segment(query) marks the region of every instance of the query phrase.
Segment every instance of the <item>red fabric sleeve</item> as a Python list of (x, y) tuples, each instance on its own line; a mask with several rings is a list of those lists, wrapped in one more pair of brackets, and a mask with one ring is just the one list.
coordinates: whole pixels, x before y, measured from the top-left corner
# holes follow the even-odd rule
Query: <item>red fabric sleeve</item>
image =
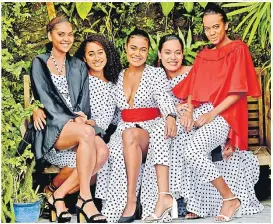
[(230, 72), (230, 84), (228, 90), (229, 93), (238, 92), (244, 92), (248, 94), (246, 95), (256, 96), (260, 96), (261, 94), (260, 86), (259, 85), (256, 72), (252, 61), (250, 53), (246, 45), (244, 44), (238, 46), (234, 53), (233, 58), (234, 65), (231, 71)]

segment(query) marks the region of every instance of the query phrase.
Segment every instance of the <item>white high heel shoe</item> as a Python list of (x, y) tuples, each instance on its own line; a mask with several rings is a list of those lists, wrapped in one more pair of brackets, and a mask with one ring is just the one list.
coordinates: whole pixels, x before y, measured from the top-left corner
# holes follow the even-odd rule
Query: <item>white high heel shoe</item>
[(168, 214), (171, 214), (171, 218), (173, 219), (177, 219), (178, 217), (178, 213), (177, 202), (176, 200), (171, 193), (167, 192), (160, 192), (159, 195), (162, 194), (166, 194), (171, 195), (173, 199), (173, 203), (171, 207), (167, 208), (162, 214), (160, 217), (158, 217), (153, 213), (148, 216), (148, 217), (150, 216), (154, 219), (148, 219), (147, 221), (147, 217), (143, 218), (144, 222), (150, 222), (148, 223), (155, 222), (164, 222), (164, 219), (167, 218)]
[(215, 222), (228, 222), (232, 220), (234, 216), (235, 217), (239, 217), (237, 218), (241, 217), (242, 213), (242, 204), (240, 199), (236, 196), (234, 197), (223, 199), (223, 201), (232, 201), (230, 200), (238, 199), (240, 201), (240, 205), (234, 212), (231, 217), (230, 217), (223, 215), (217, 215), (217, 217), (222, 217), (225, 219), (223, 220), (215, 220)]

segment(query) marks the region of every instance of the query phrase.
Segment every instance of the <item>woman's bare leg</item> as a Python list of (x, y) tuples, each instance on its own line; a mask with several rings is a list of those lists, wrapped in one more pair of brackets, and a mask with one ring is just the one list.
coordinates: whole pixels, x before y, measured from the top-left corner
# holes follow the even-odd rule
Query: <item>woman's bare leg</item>
[(136, 200), (137, 202), (136, 194), (136, 190), (137, 182), (143, 157), (146, 157), (148, 149), (149, 141), (149, 133), (145, 130), (138, 128), (129, 128), (124, 131), (122, 135), (123, 141), (123, 151), (126, 169), (127, 177), (127, 203), (122, 216), (124, 217), (131, 216), (134, 214), (136, 207)]
[[(159, 194), (161, 192), (169, 192), (169, 167), (164, 165), (159, 165), (158, 163), (155, 167), (157, 176), (158, 190)], [(157, 217), (160, 217), (164, 211), (168, 208), (172, 206), (172, 201), (173, 199), (171, 195), (165, 194), (160, 194), (157, 202), (156, 205), (154, 212)]]
[(67, 167), (63, 167), (53, 180), (52, 183), (57, 187), (59, 187), (72, 173), (74, 169), (74, 168)]
[[(76, 180), (78, 171), (78, 178), (79, 176), (80, 193), (81, 197), (85, 199), (91, 199), (90, 182), (94, 168), (96, 164), (96, 157), (95, 140), (94, 129), (88, 125), (72, 122), (68, 122), (64, 127), (54, 147), (59, 150), (64, 150), (73, 146), (78, 145), (77, 154), (77, 171), (73, 171), (69, 178), (64, 182), (54, 194), (56, 198), (63, 197), (72, 189), (77, 186)], [(84, 208), (84, 210), (88, 216), (99, 213), (98, 211), (93, 203), (87, 203)], [(63, 211), (65, 206), (63, 202), (57, 202), (56, 205), (58, 211)], [(82, 203), (82, 201), (78, 201), (79, 207)]]
[[(233, 194), (223, 178), (221, 176), (212, 181), (211, 182), (214, 186), (219, 192), (224, 199), (234, 197), (235, 195)], [(220, 214), (223, 214), (229, 217), (231, 217), (236, 209), (239, 208), (240, 204), (240, 201), (237, 199), (229, 201), (223, 201), (223, 204), (221, 209)], [(223, 217), (216, 217), (216, 220), (223, 220)]]
[[(96, 176), (94, 176), (105, 163), (108, 158), (109, 154), (109, 151), (106, 144), (104, 142), (100, 137), (96, 136), (95, 138), (96, 154), (97, 158), (96, 159), (96, 164), (94, 169), (93, 170), (93, 177), (91, 178), (90, 185), (93, 185), (96, 181)], [(56, 187), (58, 187), (62, 185), (68, 178), (72, 173), (74, 168), (65, 167), (63, 168), (62, 168), (59, 174), (54, 178), (53, 183)], [(80, 190), (79, 186), (78, 173), (77, 175), (77, 179), (75, 178), (76, 176), (73, 176), (73, 179), (69, 181), (67, 185), (71, 187), (71, 190), (67, 193), (70, 194), (74, 193)], [(73, 188), (72, 189), (73, 185), (78, 185), (75, 187)], [(72, 186), (71, 183), (72, 180), (73, 184)]]

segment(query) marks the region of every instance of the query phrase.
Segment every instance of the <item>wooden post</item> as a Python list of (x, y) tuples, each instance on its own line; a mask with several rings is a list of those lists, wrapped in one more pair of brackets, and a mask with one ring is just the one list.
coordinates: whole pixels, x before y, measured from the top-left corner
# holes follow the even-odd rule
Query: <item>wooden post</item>
[(264, 87), (263, 85), (264, 91), (264, 98), (265, 116), (265, 138), (266, 144), (271, 153), (271, 107), (270, 90), (270, 83), (269, 79), (268, 82), (264, 82)]
[[(259, 145), (263, 145), (265, 144), (264, 137), (264, 124), (265, 126), (264, 117), (264, 112), (263, 107), (264, 109), (263, 100), (263, 94), (261, 98), (260, 96), (258, 99), (259, 123)], [(262, 90), (262, 92), (264, 92), (262, 88), (263, 88), (262, 81), (262, 76), (264, 76), (264, 74), (265, 73), (261, 72), (261, 68), (256, 68), (255, 67), (258, 78), (258, 81), (260, 86)]]
[(29, 75), (24, 75), (24, 107), (27, 108), (29, 106), (30, 102), (30, 79)]

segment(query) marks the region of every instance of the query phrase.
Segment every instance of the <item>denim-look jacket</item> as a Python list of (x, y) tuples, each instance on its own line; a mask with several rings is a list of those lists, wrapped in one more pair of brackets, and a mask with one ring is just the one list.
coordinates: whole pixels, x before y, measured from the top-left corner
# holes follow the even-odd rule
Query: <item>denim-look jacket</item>
[(66, 59), (66, 76), (68, 84), (68, 88), (71, 100), (72, 109), (70, 109), (65, 100), (59, 92), (52, 80), (50, 72), (47, 66), (47, 62), (50, 56), (50, 52), (36, 56), (33, 60), (30, 72), (31, 86), (35, 100), (39, 100), (43, 104), (46, 115), (46, 125), (44, 129), (35, 131), (33, 128), (34, 134), (34, 140), (32, 143), (32, 147), (35, 152), (36, 159), (42, 158), (44, 154), (53, 148), (65, 124), (71, 119), (73, 119), (78, 116), (73, 112), (82, 111), (90, 118), (90, 110), (89, 89), (88, 82), (89, 82), (86, 64), (80, 60), (67, 54)]

